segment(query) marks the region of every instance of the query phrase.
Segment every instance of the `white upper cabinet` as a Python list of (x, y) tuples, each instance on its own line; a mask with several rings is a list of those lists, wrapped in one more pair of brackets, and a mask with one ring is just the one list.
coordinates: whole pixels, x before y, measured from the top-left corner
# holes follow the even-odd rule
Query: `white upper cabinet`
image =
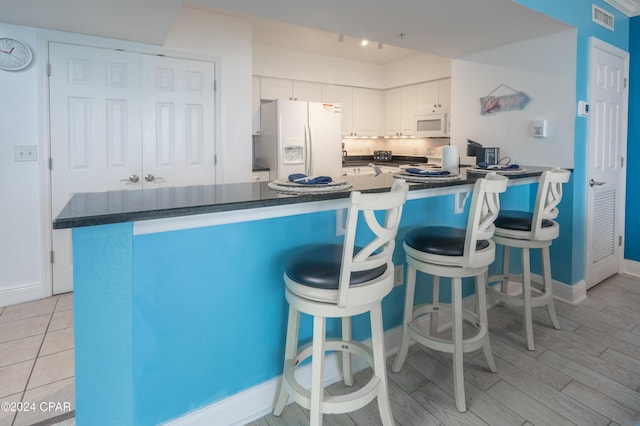
[(337, 85), (325, 84), (323, 87), (322, 102), (340, 103), (342, 106), (342, 136), (377, 136), (381, 135), (382, 112), (382, 92), (379, 90)]
[(417, 109), (421, 111), (435, 111), (437, 109), (450, 106), (451, 92), (451, 78), (436, 80), (418, 84), (417, 87)]
[(385, 90), (384, 95), (384, 106), (385, 128), (385, 135), (390, 136), (398, 136), (401, 134), (402, 120), (402, 114), (401, 110), (402, 98), (401, 88), (395, 88), (391, 89)]
[(351, 136), (353, 133), (353, 88), (346, 86), (327, 84), (322, 84), (322, 102), (335, 103), (341, 104), (342, 114), (342, 136)]
[(413, 136), (413, 128), (414, 118), (417, 108), (417, 98), (418, 94), (417, 85), (404, 86), (406, 87), (390, 89), (386, 90), (384, 94), (385, 126), (385, 135), (390, 136)]
[(254, 95), (253, 100), (253, 135), (260, 135), (260, 103), (277, 99), (286, 99), (315, 102), (340, 103), (342, 108), (342, 137), (406, 136), (414, 136), (415, 114), (433, 111), (449, 106), (451, 97), (451, 82), (449, 78), (384, 90), (274, 78), (255, 76), (253, 80)]
[(260, 98), (264, 100), (287, 99), (292, 100), (320, 102), (322, 97), (322, 85), (319, 83), (307, 82), (276, 78), (262, 77), (260, 80)]
[(318, 83), (299, 81), (292, 81), (292, 92), (293, 100), (296, 100), (312, 102), (322, 102), (322, 85)]
[(382, 134), (382, 91), (374, 89), (353, 88), (353, 136), (378, 136)]

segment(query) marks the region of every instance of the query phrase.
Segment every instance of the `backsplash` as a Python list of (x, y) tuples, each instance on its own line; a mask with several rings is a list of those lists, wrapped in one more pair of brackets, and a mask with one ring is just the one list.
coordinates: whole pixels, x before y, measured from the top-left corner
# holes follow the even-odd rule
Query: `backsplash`
[(341, 140), (344, 144), (344, 148), (349, 156), (358, 155), (372, 155), (375, 150), (391, 150), (393, 155), (412, 156), (441, 157), (441, 152), (442, 146), (449, 145), (449, 138), (385, 138), (359, 139), (348, 138)]

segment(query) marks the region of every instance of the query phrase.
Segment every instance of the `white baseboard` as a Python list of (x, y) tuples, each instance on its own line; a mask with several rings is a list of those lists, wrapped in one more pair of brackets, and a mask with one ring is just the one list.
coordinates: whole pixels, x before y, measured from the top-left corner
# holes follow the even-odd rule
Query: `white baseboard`
[[(552, 279), (553, 288), (552, 289), (554, 299), (557, 299), (574, 305), (579, 303), (586, 299), (586, 284), (584, 280), (579, 281), (577, 284), (569, 285)], [(513, 282), (509, 282), (508, 294), (518, 294), (521, 290), (521, 284)], [(540, 283), (542, 282), (542, 276), (538, 274), (531, 274), (532, 281)], [(490, 301), (488, 306), (492, 306), (496, 301)]]
[(585, 281), (581, 280), (577, 283), (573, 285), (569, 285), (558, 281), (553, 280), (553, 292), (554, 298), (564, 301), (573, 305), (575, 305), (585, 300), (587, 296), (586, 291), (587, 290)]
[(36, 284), (28, 284), (0, 290), (0, 307), (3, 307), (26, 302), (38, 300), (47, 296), (44, 287), (41, 282)]
[[(207, 426), (212, 424), (240, 426), (262, 417), (272, 412), (279, 391), (281, 375), (266, 382), (247, 389), (218, 402), (212, 404), (165, 423), (164, 426)], [(341, 365), (339, 353), (335, 353), (325, 357), (325, 387), (342, 380)], [(400, 326), (385, 332), (385, 345), (387, 356), (394, 354), (400, 346), (402, 331)], [(296, 377), (301, 385), (309, 390), (311, 381), (311, 365), (308, 364), (297, 369)], [(352, 359), (353, 372), (355, 373), (368, 367), (367, 363), (355, 355)], [(368, 339), (361, 342), (370, 347), (372, 341)]]
[[(213, 424), (241, 426), (269, 414), (273, 409), (280, 385), (281, 375), (266, 382), (247, 389), (236, 394), (165, 423), (164, 426), (206, 426)], [(560, 282), (553, 281), (554, 297), (575, 304), (587, 297), (584, 280), (573, 287)], [(325, 366), (325, 387), (342, 380), (341, 366), (338, 352), (326, 357)], [(385, 345), (387, 357), (396, 353), (401, 343), (402, 327), (399, 326), (385, 332)], [(303, 387), (309, 388), (311, 380), (311, 366), (309, 364), (298, 368), (296, 376)], [(353, 357), (353, 373), (364, 370), (369, 365), (358, 357)], [(475, 303), (475, 295), (464, 297), (463, 304), (466, 309), (472, 309)], [(425, 316), (419, 320), (421, 327), (429, 328), (429, 316)], [(451, 326), (450, 321), (440, 321), (438, 329), (443, 330)], [(368, 338), (363, 344), (370, 346), (372, 341)], [(489, 307), (494, 306), (489, 299)]]
[[(281, 375), (268, 381), (250, 388), (217, 402), (204, 407), (163, 424), (165, 426), (207, 426), (213, 423), (223, 425), (241, 426), (260, 418), (272, 412), (279, 390)], [(338, 352), (325, 357), (325, 387), (342, 380), (341, 365)], [(401, 343), (402, 333), (402, 326), (398, 326), (385, 332), (385, 345), (387, 357), (397, 353)], [(301, 385), (309, 390), (311, 381), (311, 364), (297, 368), (296, 377)], [(352, 360), (353, 373), (358, 372), (368, 367), (367, 363), (355, 355)], [(475, 295), (464, 298), (463, 305), (470, 308), (475, 302)], [(422, 327), (429, 328), (429, 315), (418, 320)], [(451, 326), (450, 321), (440, 321), (438, 329), (443, 330)], [(370, 347), (371, 339), (361, 342)]]
[(624, 273), (626, 274), (635, 276), (640, 277), (640, 262), (625, 259), (623, 263)]

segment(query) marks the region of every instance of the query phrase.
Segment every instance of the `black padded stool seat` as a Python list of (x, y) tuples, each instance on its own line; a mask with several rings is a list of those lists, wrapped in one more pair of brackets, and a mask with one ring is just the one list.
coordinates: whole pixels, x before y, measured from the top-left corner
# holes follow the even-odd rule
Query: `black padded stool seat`
[[(500, 212), (498, 218), (494, 221), (494, 225), (498, 228), (508, 229), (518, 231), (531, 231), (531, 227), (533, 216), (532, 212), (521, 211), (505, 210)], [(553, 226), (553, 222), (548, 219), (543, 219), (541, 224), (542, 228)]]
[[(342, 254), (343, 246), (340, 244), (325, 244), (323, 245), (317, 245), (305, 248), (300, 251), (291, 258), (286, 267), (286, 273), (289, 278), (301, 284), (311, 287), (325, 289), (338, 289), (339, 278), (342, 260)], [(382, 275), (386, 270), (386, 264), (373, 269), (364, 271), (353, 272), (351, 276), (350, 284), (360, 284), (374, 279)], [(362, 247), (354, 247), (354, 253), (357, 253)]]
[[(458, 228), (438, 226), (432, 227), (423, 227), (412, 230), (405, 236), (405, 243), (410, 247), (425, 253), (448, 256), (463, 256), (466, 230)], [(475, 248), (479, 251), (489, 247), (489, 240), (478, 240)]]

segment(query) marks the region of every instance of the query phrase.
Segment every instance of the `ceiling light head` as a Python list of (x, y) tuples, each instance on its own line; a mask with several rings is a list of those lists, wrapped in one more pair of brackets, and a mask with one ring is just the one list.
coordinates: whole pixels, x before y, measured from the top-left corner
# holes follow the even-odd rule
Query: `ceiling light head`
[(363, 46), (367, 46), (369, 42), (367, 39), (363, 39), (361, 42), (362, 47)]
[(337, 40), (337, 42), (342, 42), (344, 41), (344, 37), (343, 34), (339, 34)]
[(400, 33), (400, 37), (402, 41), (403, 40), (407, 37), (407, 34), (405, 33)]

